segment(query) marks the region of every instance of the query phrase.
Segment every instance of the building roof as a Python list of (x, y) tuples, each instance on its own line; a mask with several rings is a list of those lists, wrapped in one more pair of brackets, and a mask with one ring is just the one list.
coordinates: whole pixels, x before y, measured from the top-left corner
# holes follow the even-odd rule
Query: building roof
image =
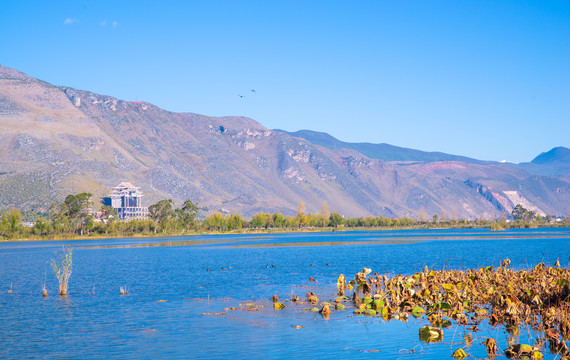
[(117, 186), (112, 189), (121, 189), (125, 188), (132, 189), (138, 189), (141, 187), (137, 187), (132, 184), (133, 183), (127, 182), (122, 182)]
[(112, 188), (112, 193), (109, 195), (112, 197), (131, 195), (134, 193), (139, 197), (143, 196), (143, 195), (142, 191), (137, 190), (141, 188), (135, 186), (129, 182), (122, 182), (117, 186)]

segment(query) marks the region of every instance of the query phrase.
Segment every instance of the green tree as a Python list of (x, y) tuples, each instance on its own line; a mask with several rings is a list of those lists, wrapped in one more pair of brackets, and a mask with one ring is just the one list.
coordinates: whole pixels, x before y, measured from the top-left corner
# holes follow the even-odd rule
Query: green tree
[(320, 214), (313, 214), (309, 213), (307, 216), (307, 224), (312, 227), (323, 227), (325, 222), (325, 221), (324, 217)]
[(259, 212), (252, 217), (252, 221), (251, 224), (253, 228), (263, 228), (268, 229), (271, 224), (273, 223), (273, 219), (270, 215), (263, 212)]
[(163, 230), (163, 233), (166, 229), (166, 225), (169, 220), (173, 217), (174, 213), (172, 207), (173, 201), (170, 199), (166, 200), (161, 200), (153, 205), (149, 206), (149, 215), (151, 219), (155, 221)]
[(231, 230), (238, 230), (242, 228), (243, 226), (243, 218), (238, 214), (231, 214), (228, 220), (228, 229)]
[(86, 225), (87, 219), (90, 217), (89, 210), (92, 204), (90, 200), (93, 195), (90, 193), (81, 193), (74, 195), (68, 195), (65, 199), (63, 203), (55, 207), (55, 221), (61, 224), (65, 224), (67, 218), (71, 231), (78, 232), (82, 235)]
[(535, 217), (536, 215), (534, 211), (530, 211), (524, 208), (521, 204), (517, 204), (511, 213), (513, 217), (517, 220), (525, 221), (527, 222), (532, 221)]
[(332, 212), (330, 216), (330, 224), (335, 228), (342, 224), (343, 224), (343, 217), (337, 212)]
[(300, 220), (298, 216), (290, 216), (286, 217), (286, 227), (289, 228), (296, 228), (300, 227)]
[(393, 219), (388, 218), (381, 216), (379, 218), (378, 216), (376, 223), (377, 221), (378, 226), (384, 226), (384, 227), (388, 226), (392, 226), (394, 221), (393, 220)]
[(215, 212), (209, 216), (205, 219), (204, 218), (203, 225), (209, 230), (213, 230), (220, 231), (224, 230), (227, 225), (225, 220), (223, 216), (220, 212)]
[(189, 199), (187, 199), (183, 204), (181, 208), (176, 210), (177, 216), (181, 222), (185, 229), (190, 229), (195, 225), (195, 221), (198, 211), (198, 206)]
[(20, 211), (16, 209), (12, 209), (8, 211), (7, 218), (11, 234), (16, 234), (18, 230), (21, 220), (22, 216)]
[(50, 228), (51, 227), (49, 222), (43, 218), (39, 217), (38, 217), (32, 229), (34, 233), (41, 236), (48, 233)]
[(278, 212), (275, 212), (273, 216), (273, 222), (274, 226), (280, 228), (284, 228), (287, 226), (287, 222), (285, 216), (282, 214)]
[(511, 214), (515, 219), (516, 220), (520, 220), (524, 219), (525, 215), (527, 211), (521, 204), (517, 204), (512, 211)]
[(84, 225), (83, 225), (87, 232), (88, 235), (93, 228), (94, 228), (95, 224), (95, 222), (92, 216), (90, 216), (86, 218), (85, 221)]

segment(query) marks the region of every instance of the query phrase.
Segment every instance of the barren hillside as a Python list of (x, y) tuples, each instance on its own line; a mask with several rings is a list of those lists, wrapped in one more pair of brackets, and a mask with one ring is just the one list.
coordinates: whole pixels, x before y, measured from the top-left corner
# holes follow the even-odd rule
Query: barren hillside
[(139, 186), (146, 195), (145, 205), (164, 198), (172, 198), (178, 204), (189, 197), (203, 209), (202, 215), (212, 211), (237, 212), (248, 217), (259, 211), (293, 213), (302, 199), (310, 212), (317, 212), (326, 200), (330, 209), (351, 216), (385, 215), (418, 217), (419, 212), (468, 218), (499, 216), (510, 211), (516, 202), (523, 202), (541, 212), (549, 214), (570, 214), (570, 184), (560, 179), (529, 173), (523, 169), (502, 164), (453, 161), (384, 161), (366, 156), (354, 149), (324, 147), (285, 133), (269, 130), (251, 119), (240, 117), (210, 117), (188, 113), (172, 113), (145, 102), (130, 102), (85, 91), (51, 85), (0, 65), (0, 208), (46, 209), (52, 201), (60, 201), (69, 193), (89, 191), (101, 198), (107, 195), (110, 188), (125, 180)]

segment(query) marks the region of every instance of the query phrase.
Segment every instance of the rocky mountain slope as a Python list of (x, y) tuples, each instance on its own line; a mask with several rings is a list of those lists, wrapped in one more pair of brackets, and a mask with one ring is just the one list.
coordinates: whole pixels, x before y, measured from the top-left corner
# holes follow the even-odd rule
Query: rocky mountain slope
[(270, 130), (251, 119), (240, 117), (209, 117), (188, 113), (171, 113), (146, 102), (130, 102), (85, 91), (48, 84), (12, 69), (0, 66), (0, 208), (45, 209), (54, 201), (60, 201), (69, 193), (91, 191), (98, 199), (106, 196), (112, 187), (123, 181), (131, 181), (146, 194), (145, 205), (164, 198), (172, 198), (178, 204), (189, 197), (202, 208), (202, 216), (212, 211), (237, 212), (248, 217), (259, 211), (294, 214), (300, 201), (304, 201), (309, 212), (318, 212), (325, 200), (330, 209), (351, 216), (431, 216), (435, 214), (461, 218), (494, 217), (509, 212), (518, 202), (545, 214), (561, 215), (570, 213), (570, 184), (562, 178), (531, 174), (527, 170), (504, 164), (455, 159), (448, 161), (383, 161), (380, 156), (367, 156), (356, 148), (328, 147), (283, 132)]
[(350, 143), (341, 141), (326, 133), (308, 130), (301, 130), (293, 132), (289, 132), (282, 130), (276, 130), (292, 136), (299, 137), (307, 140), (314, 144), (333, 149), (339, 148), (356, 150), (370, 158), (386, 161), (421, 161), (425, 162), (446, 161), (457, 161), (480, 164), (486, 162), (462, 156), (448, 154), (440, 152), (428, 152), (412, 149), (404, 148), (384, 143), (380, 144), (368, 143)]

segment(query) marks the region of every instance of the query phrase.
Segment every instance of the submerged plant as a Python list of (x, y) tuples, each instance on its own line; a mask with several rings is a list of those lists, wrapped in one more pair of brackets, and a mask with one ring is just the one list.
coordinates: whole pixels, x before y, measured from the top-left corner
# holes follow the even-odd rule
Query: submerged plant
[(64, 247), (62, 252), (59, 256), (57, 260), (52, 259), (51, 265), (53, 270), (55, 274), (58, 279), (59, 285), (59, 294), (63, 296), (68, 294), (68, 284), (72, 271), (72, 249)]

